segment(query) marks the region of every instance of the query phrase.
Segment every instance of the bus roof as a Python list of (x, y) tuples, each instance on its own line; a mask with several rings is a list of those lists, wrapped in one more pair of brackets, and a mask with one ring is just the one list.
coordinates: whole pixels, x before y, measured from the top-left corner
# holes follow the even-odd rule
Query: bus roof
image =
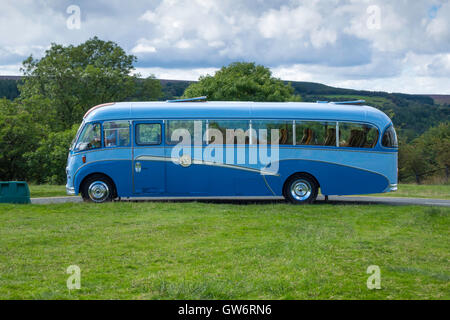
[(157, 102), (123, 102), (108, 104), (94, 107), (86, 113), (84, 118), (86, 122), (110, 120), (145, 119), (284, 119), (327, 120), (368, 122), (376, 125), (382, 129), (392, 122), (389, 117), (381, 111), (375, 108), (363, 105), (342, 105), (331, 103), (274, 102), (227, 102), (216, 101), (212, 102), (193, 102), (179, 103)]

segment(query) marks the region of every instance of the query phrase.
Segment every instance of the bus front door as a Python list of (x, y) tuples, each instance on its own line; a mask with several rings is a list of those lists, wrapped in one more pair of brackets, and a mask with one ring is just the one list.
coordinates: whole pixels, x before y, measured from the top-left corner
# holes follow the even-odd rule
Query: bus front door
[(166, 172), (165, 158), (164, 141), (164, 125), (163, 121), (135, 121), (133, 125), (134, 129), (133, 158), (133, 193), (140, 196), (151, 195), (163, 195), (166, 190), (165, 180)]

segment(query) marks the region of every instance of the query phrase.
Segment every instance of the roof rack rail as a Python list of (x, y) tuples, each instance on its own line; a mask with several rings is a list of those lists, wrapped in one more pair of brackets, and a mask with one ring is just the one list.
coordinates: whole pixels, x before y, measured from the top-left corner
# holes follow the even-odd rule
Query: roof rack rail
[(188, 102), (206, 102), (207, 96), (200, 96), (202, 97), (189, 98), (183, 99), (167, 100), (168, 103)]
[(348, 105), (363, 104), (367, 101), (364, 100), (356, 100), (352, 101), (335, 101), (337, 102), (331, 101), (316, 101), (316, 103), (329, 103), (341, 105)]

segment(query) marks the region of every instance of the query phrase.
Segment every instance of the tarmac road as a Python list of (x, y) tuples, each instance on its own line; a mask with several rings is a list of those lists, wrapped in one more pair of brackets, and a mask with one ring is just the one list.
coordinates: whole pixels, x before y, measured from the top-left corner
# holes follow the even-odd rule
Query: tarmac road
[[(412, 205), (435, 206), (439, 206), (450, 207), (450, 200), (431, 199), (419, 198), (406, 198), (358, 196), (330, 196), (328, 202), (329, 204), (375, 204), (398, 205)], [(134, 200), (141, 201), (143, 200), (148, 201), (171, 201), (175, 200), (180, 201), (193, 201), (191, 200), (214, 202), (256, 202), (266, 202), (283, 201), (282, 198), (267, 198), (263, 197), (253, 198), (247, 197), (249, 198), (241, 198), (238, 200), (231, 198), (198, 198), (194, 199), (190, 198), (147, 198), (135, 199), (137, 198), (123, 200), (125, 201)], [(66, 196), (64, 197), (32, 198), (31, 200), (32, 204), (68, 203), (73, 203), (82, 202), (82, 198), (77, 196)], [(324, 196), (318, 195), (317, 203), (321, 204), (325, 203)]]

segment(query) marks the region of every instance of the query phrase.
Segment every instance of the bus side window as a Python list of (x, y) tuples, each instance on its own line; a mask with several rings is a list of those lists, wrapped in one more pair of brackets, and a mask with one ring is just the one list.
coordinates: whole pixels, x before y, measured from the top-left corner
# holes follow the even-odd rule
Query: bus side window
[(281, 145), (293, 145), (293, 128), (292, 121), (274, 120), (253, 120), (252, 123), (252, 127), (255, 131), (258, 138), (258, 143), (263, 144), (271, 144), (276, 136), (272, 137), (272, 133), (276, 134), (276, 131), (278, 131), (278, 141), (274, 141)]
[[(249, 140), (250, 134), (249, 128), (250, 128), (248, 120), (208, 120), (208, 131), (206, 135), (208, 138), (208, 144), (222, 144), (233, 145), (238, 144), (240, 145), (245, 144), (249, 144)], [(222, 136), (222, 141), (216, 141), (215, 138), (216, 138), (214, 133), (219, 133), (219, 131)]]
[(296, 145), (328, 146), (336, 146), (336, 122), (306, 121), (296, 121)]
[[(194, 145), (198, 142), (204, 144), (204, 137), (200, 135), (206, 131), (206, 120), (168, 120), (166, 126), (166, 140), (167, 144), (177, 144), (182, 142), (187, 144), (187, 141), (182, 141), (183, 139), (177, 132), (181, 134), (187, 131), (191, 138), (191, 144)], [(184, 130), (182, 131), (176, 131), (178, 130)], [(197, 134), (199, 136), (194, 136)]]
[(129, 146), (130, 140), (130, 127), (128, 121), (111, 121), (103, 123), (104, 139), (104, 143), (105, 147)]
[(339, 122), (339, 147), (364, 148), (372, 148), (375, 146), (378, 139), (378, 130), (374, 126), (366, 124), (355, 123), (351, 123)]
[(157, 145), (161, 144), (161, 125), (158, 123), (141, 123), (136, 125), (136, 144), (139, 145)]

